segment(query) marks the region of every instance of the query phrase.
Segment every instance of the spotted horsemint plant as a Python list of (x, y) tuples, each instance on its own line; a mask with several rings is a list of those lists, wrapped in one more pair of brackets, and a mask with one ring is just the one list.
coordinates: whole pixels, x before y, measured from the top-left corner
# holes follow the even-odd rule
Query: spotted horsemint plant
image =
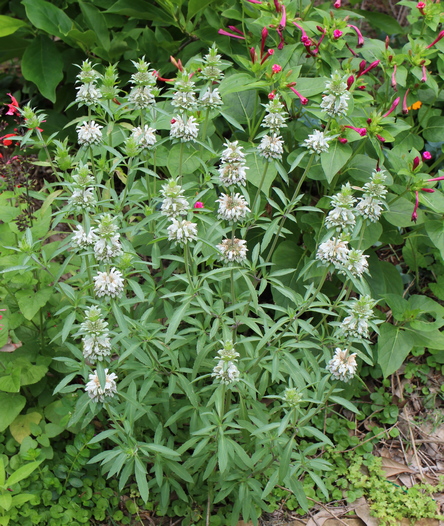
[(340, 348), (336, 348), (334, 356), (329, 362), (327, 366), (327, 370), (333, 375), (333, 377), (344, 382), (349, 382), (355, 375), (357, 370), (356, 353), (350, 354), (348, 350), (343, 350)]
[(92, 374), (89, 375), (89, 380), (85, 387), (85, 391), (86, 391), (93, 402), (104, 402), (108, 398), (113, 398), (117, 392), (117, 388), (116, 381), (118, 378), (115, 373), (109, 373), (107, 368), (104, 370), (105, 378), (105, 384), (102, 386), (99, 379), (99, 376), (96, 369)]

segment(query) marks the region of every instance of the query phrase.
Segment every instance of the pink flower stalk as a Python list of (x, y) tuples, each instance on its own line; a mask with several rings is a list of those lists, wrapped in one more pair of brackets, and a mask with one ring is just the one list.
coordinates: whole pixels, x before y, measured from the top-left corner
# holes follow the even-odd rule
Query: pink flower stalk
[(422, 155), (422, 157), (424, 161), (432, 159), (432, 156), (430, 152), (428, 151), (424, 151)]
[(363, 137), (367, 135), (367, 129), (365, 128), (358, 128), (353, 126), (347, 125), (346, 125), (343, 127), (351, 129), (358, 133), (359, 133), (360, 136)]
[(333, 5), (334, 8), (339, 9), (341, 6), (341, 0), (336, 0)]
[(397, 91), (397, 82), (396, 80), (397, 66), (398, 65), (394, 64), (394, 68), (393, 72), (391, 76), (391, 85), (394, 90)]
[(286, 86), (289, 87), (299, 98), (302, 105), (307, 105), (309, 101), (308, 98), (305, 97), (298, 92), (293, 86), (289, 84), (289, 85)]
[(248, 2), (254, 4), (261, 4), (263, 3), (259, 0), (245, 0)]
[(274, 74), (278, 73), (282, 71), (282, 67), (280, 65), (276, 64), (274, 64), (271, 69), (272, 69), (273, 74)]
[(359, 48), (363, 46), (364, 44), (364, 38), (359, 28), (354, 25), (348, 24), (347, 27), (349, 27), (354, 30), (357, 36), (358, 41), (357, 46)]
[(338, 141), (343, 144), (344, 144), (348, 143), (348, 139), (344, 138), (340, 138), (342, 137), (338, 138)]
[(194, 208), (196, 209), (200, 209), (204, 208), (204, 203), (199, 201), (198, 201), (194, 204)]
[(334, 30), (333, 35), (333, 36), (335, 39), (339, 39), (343, 34), (343, 32), (341, 30), (338, 29)]
[(380, 135), (378, 134), (376, 134), (377, 139), (381, 142), (383, 143), (386, 142), (386, 139)]
[(275, 8), (277, 13), (281, 13), (282, 7), (283, 7), (279, 2), (278, 0), (274, 0), (274, 2)]
[(427, 193), (434, 193), (435, 191), (434, 189), (426, 188), (422, 188), (421, 191), (423, 191)]
[(355, 81), (355, 79), (354, 75), (350, 75), (347, 80), (347, 90), (350, 90)]
[(250, 53), (250, 57), (253, 64), (255, 64), (257, 59), (257, 55), (256, 50), (253, 46), (249, 51)]
[(408, 108), (407, 101), (408, 94), (410, 90), (410, 88), (408, 88), (405, 93), (403, 98), (402, 109), (402, 113), (404, 114), (408, 114), (409, 110)]
[(309, 41), (311, 42), (306, 33), (304, 29), (299, 25), (295, 22), (292, 23), (302, 32), (301, 41), (305, 46), (306, 44), (306, 42)]
[(283, 49), (283, 48), (285, 44), (284, 35), (283, 37), (283, 32), (280, 26), (276, 28), (278, 34), (280, 39), (280, 41), (278, 45), (278, 49), (280, 50)]
[(426, 82), (427, 80), (427, 70), (425, 64), (422, 64), (422, 75), (421, 82)]
[(417, 190), (415, 193), (415, 203), (413, 212), (411, 218), (412, 221), (416, 223), (418, 216), (417, 212), (419, 205), (419, 193)]
[(346, 46), (350, 52), (351, 52), (354, 57), (357, 57), (358, 56), (356, 52), (350, 47), (348, 43), (346, 43)]
[(241, 39), (245, 40), (245, 36), (242, 36), (231, 33), (222, 29), (219, 29), (217, 33), (226, 36), (228, 36), (234, 38)]
[(8, 106), (8, 110), (5, 115), (20, 115), (19, 106), (19, 104), (15, 97), (10, 93), (6, 94), (11, 98), (11, 103), (7, 103), (6, 105)]
[(425, 2), (418, 2), (418, 4), (416, 6), (417, 8), (424, 17), (425, 14), (424, 9), (426, 5)]
[(444, 176), (439, 176), (441, 177), (432, 178), (427, 180), (427, 182), (432, 182), (437, 181), (444, 180)]
[(432, 43), (427, 46), (426, 45), (426, 49), (428, 49), (432, 47), (444, 37), (444, 30), (442, 30), (439, 34), (438, 36)]
[(244, 33), (240, 30), (237, 28), (236, 27), (236, 26), (231, 25), (227, 27), (229, 28), (229, 29), (243, 36), (244, 36)]
[(395, 110), (399, 103), (401, 99), (400, 97), (397, 97), (392, 104), (390, 108), (382, 117), (382, 118), (386, 118), (387, 117)]
[(284, 5), (282, 5), (282, 15), (281, 19), (279, 23), (280, 28), (284, 28), (286, 25), (286, 9)]
[(412, 170), (414, 171), (419, 166), (420, 162), (420, 157), (418, 156), (416, 156), (413, 161), (413, 163)]
[(269, 49), (264, 56), (261, 61), (261, 65), (271, 56), (274, 54), (274, 50), (273, 49)]
[(358, 77), (362, 76), (369, 72), (371, 70), (375, 68), (380, 62), (380, 60), (375, 60), (377, 61), (372, 62), (368, 67), (358, 74)]
[(260, 56), (262, 60), (262, 57), (263, 59), (266, 40), (268, 36), (268, 30), (265, 26), (262, 30), (261, 35), (261, 39)]

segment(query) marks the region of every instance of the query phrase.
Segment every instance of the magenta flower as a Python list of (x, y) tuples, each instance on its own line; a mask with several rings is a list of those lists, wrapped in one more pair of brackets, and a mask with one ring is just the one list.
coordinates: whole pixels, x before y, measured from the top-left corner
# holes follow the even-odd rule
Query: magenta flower
[(252, 63), (255, 64), (257, 59), (257, 55), (256, 51), (254, 47), (253, 47), (249, 50)]
[(420, 162), (420, 157), (418, 156), (416, 156), (413, 161), (413, 163), (412, 170), (414, 171), (419, 166)]
[(261, 4), (263, 3), (259, 0), (245, 0), (248, 2), (254, 4)]
[(280, 21), (279, 24), (280, 27), (283, 28), (286, 26), (286, 9), (284, 5), (282, 5), (282, 16)]
[(393, 89), (396, 90), (397, 90), (397, 82), (396, 80), (397, 66), (398, 65), (394, 64), (394, 68), (393, 72), (391, 76), (391, 84)]
[[(367, 73), (371, 70), (375, 68), (380, 62), (380, 60), (375, 60), (377, 61), (372, 62), (368, 67), (361, 72), (358, 73), (358, 77), (359, 77), (366, 74)], [(361, 63), (362, 65), (362, 62)]]
[(276, 64), (274, 64), (271, 69), (272, 69), (273, 74), (278, 73), (282, 71), (282, 67), (280, 65)]
[(340, 138), (342, 137), (338, 138), (338, 141), (343, 144), (346, 144), (348, 141), (348, 139), (344, 138)]
[(264, 56), (261, 61), (261, 65), (271, 56), (274, 54), (274, 50), (273, 49), (269, 49)]
[(357, 47), (359, 48), (363, 46), (364, 44), (364, 38), (359, 28), (354, 25), (348, 24), (347, 27), (349, 27), (354, 30), (357, 36), (358, 40)]
[(425, 14), (424, 9), (426, 5), (425, 2), (418, 2), (418, 4), (416, 6), (417, 8), (424, 17)]
[(403, 98), (402, 109), (402, 113), (404, 114), (408, 114), (409, 108), (408, 110), (407, 100), (408, 94), (410, 90), (410, 88), (408, 88), (405, 93)]
[(355, 79), (354, 75), (350, 75), (347, 80), (347, 90), (350, 90), (351, 86), (354, 84), (355, 80)]
[(335, 39), (339, 39), (343, 34), (343, 32), (341, 30), (337, 29), (335, 31), (334, 29), (333, 35)]
[(341, 0), (336, 0), (333, 5), (334, 8), (339, 9), (341, 6)]
[(265, 46), (266, 40), (268, 36), (268, 30), (265, 26), (262, 30), (261, 35), (261, 46), (260, 48), (261, 52), (260, 56), (263, 57), (264, 53)]
[(204, 208), (204, 203), (199, 201), (198, 201), (194, 204), (194, 208), (196, 209), (200, 209)]
[(419, 193), (417, 190), (415, 193), (415, 203), (413, 212), (411, 218), (412, 221), (416, 223), (418, 216), (417, 212), (419, 205)]
[(346, 125), (343, 127), (351, 129), (358, 133), (359, 133), (360, 136), (363, 137), (367, 135), (367, 129), (365, 128), (358, 128), (353, 126), (347, 125)]
[(428, 49), (432, 47), (444, 37), (444, 30), (442, 30), (439, 34), (438, 36), (432, 43), (427, 46), (426, 45), (426, 49)]
[(422, 75), (421, 82), (426, 82), (427, 80), (427, 70), (425, 64), (422, 64)]
[(422, 157), (424, 161), (432, 159), (432, 156), (430, 152), (428, 151), (424, 151), (422, 155)]
[[(222, 29), (219, 29), (217, 33), (226, 36), (228, 36), (234, 38), (241, 39), (245, 40), (245, 36), (242, 36), (232, 33)], [(242, 35), (244, 34), (240, 32), (241, 34)]]
[(283, 49), (283, 48), (285, 44), (284, 35), (283, 37), (283, 32), (280, 26), (279, 25), (276, 29), (277, 32), (279, 36), (280, 40), (279, 45), (278, 43), (278, 48), (279, 50)]
[(277, 13), (281, 13), (282, 7), (282, 6), (279, 2), (278, 0), (274, 0), (274, 2), (275, 8)]
[(19, 104), (15, 97), (10, 93), (6, 93), (11, 99), (11, 103), (7, 103), (6, 105), (8, 106), (8, 110), (5, 115), (20, 115), (19, 106)]
[(308, 98), (305, 97), (298, 92), (293, 86), (296, 83), (292, 83), (288, 85), (287, 85), (299, 98), (302, 105), (307, 105), (309, 101)]
[(382, 118), (386, 118), (387, 117), (395, 110), (399, 103), (401, 99), (400, 97), (397, 97), (392, 104), (390, 108), (382, 117)]

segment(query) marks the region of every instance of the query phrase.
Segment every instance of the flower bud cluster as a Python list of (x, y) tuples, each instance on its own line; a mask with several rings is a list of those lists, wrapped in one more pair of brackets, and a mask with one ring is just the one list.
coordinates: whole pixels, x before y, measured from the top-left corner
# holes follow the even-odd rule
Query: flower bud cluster
[(76, 169), (72, 174), (73, 183), (71, 187), (72, 191), (72, 194), (68, 202), (72, 207), (83, 211), (87, 211), (96, 205), (96, 198), (94, 194), (94, 189), (92, 185), (96, 182), (90, 173), (88, 166), (80, 163)]
[(137, 71), (131, 75), (130, 82), (134, 85), (128, 96), (128, 101), (137, 109), (146, 109), (152, 107), (156, 102), (155, 98), (158, 94), (158, 90), (156, 87), (157, 78), (154, 70), (149, 70), (149, 63), (145, 62), (144, 57), (137, 62), (133, 61), (133, 64)]
[(336, 72), (331, 75), (331, 79), (326, 84), (326, 88), (323, 99), (320, 106), (330, 117), (338, 117), (346, 115), (348, 108), (348, 101), (350, 97), (350, 94), (347, 86), (346, 77), (342, 77), (339, 72)]
[(102, 317), (100, 308), (96, 306), (90, 306), (85, 313), (85, 319), (82, 323), (80, 333), (84, 336), (82, 337), (83, 349), (83, 354), (85, 359), (92, 363), (106, 359), (111, 355), (111, 344), (109, 335), (108, 324)]
[(80, 105), (94, 106), (94, 105), (98, 104), (102, 96), (101, 90), (97, 87), (97, 82), (103, 77), (94, 67), (89, 60), (85, 60), (80, 67), (80, 72), (77, 76), (77, 82), (81, 84), (76, 88), (77, 90), (76, 102)]
[(276, 159), (278, 160), (282, 159), (283, 151), (283, 142), (282, 138), (279, 134), (279, 132), (282, 127), (286, 127), (285, 121), (287, 117), (287, 114), (284, 109), (284, 105), (279, 100), (278, 96), (276, 96), (265, 105), (266, 113), (261, 125), (263, 127), (267, 127), (270, 129), (270, 133), (263, 136), (260, 144), (258, 147), (259, 154), (266, 158), (267, 160)]
[(240, 373), (237, 366), (237, 359), (240, 355), (235, 349), (233, 344), (230, 340), (223, 343), (224, 347), (218, 351), (219, 357), (215, 358), (218, 362), (216, 366), (213, 369), (211, 376), (214, 377), (223, 384), (228, 385), (232, 384), (238, 381), (240, 377)]
[(347, 311), (348, 316), (343, 319), (340, 326), (341, 332), (348, 336), (354, 336), (360, 338), (369, 338), (369, 320), (374, 317), (373, 309), (376, 303), (370, 296), (361, 296), (359, 299), (355, 298), (350, 302)]
[(318, 260), (325, 264), (332, 263), (339, 272), (345, 274), (349, 272), (356, 277), (361, 277), (363, 273), (368, 270), (368, 264), (367, 260), (368, 256), (363, 254), (363, 251), (356, 249), (349, 249), (348, 242), (342, 234), (339, 238), (334, 237), (320, 244), (316, 256)]

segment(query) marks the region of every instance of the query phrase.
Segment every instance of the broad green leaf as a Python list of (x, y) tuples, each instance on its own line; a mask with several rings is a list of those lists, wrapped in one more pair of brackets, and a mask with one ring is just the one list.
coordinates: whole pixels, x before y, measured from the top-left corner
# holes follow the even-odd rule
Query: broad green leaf
[[(415, 223), (412, 220), (412, 215), (414, 208), (414, 203), (402, 197), (398, 197), (393, 203), (389, 205), (389, 210), (384, 213), (384, 218), (391, 224), (398, 227), (403, 227), (414, 226)], [(420, 224), (424, 222), (424, 214), (420, 208), (417, 212), (418, 216), (416, 224)], [(391, 196), (390, 201), (393, 197)]]
[(0, 377), (0, 391), (3, 391), (11, 393), (15, 393), (19, 392), (20, 388), (20, 381), (21, 367), (14, 367), (6, 376)]
[(410, 352), (414, 345), (409, 333), (388, 323), (385, 323), (380, 326), (380, 334), (378, 344), (378, 362), (381, 367), (383, 374), (385, 378), (395, 372), (399, 369)]
[(149, 493), (149, 489), (147, 480), (146, 475), (146, 468), (145, 466), (138, 457), (135, 457), (135, 476), (139, 492), (142, 499), (145, 503), (148, 501)]
[(426, 231), (434, 245), (438, 248), (441, 253), (441, 255), (444, 259), (444, 222), (442, 221), (431, 220), (425, 223), (425, 227)]
[(186, 175), (194, 173), (198, 169), (200, 165), (198, 152), (192, 147), (188, 147), (185, 143), (176, 144), (171, 147), (167, 165), (171, 175), (176, 177), (179, 173), (181, 163), (182, 165), (182, 175)]
[(338, 141), (332, 141), (328, 150), (328, 151), (321, 154), (321, 164), (328, 183), (331, 183), (334, 177), (348, 161), (352, 154), (352, 148), (347, 144), (343, 144)]
[(174, 19), (165, 11), (154, 6), (154, 5), (151, 1), (141, 0), (119, 0), (113, 4), (106, 12), (110, 13), (114, 13), (126, 16), (134, 17), (137, 19), (152, 20), (156, 20), (165, 24), (177, 25)]
[(110, 38), (108, 29), (105, 17), (102, 12), (93, 5), (89, 3), (82, 1), (78, 1), (79, 5), (83, 15), (89, 27), (94, 29), (94, 32), (100, 45), (106, 51), (108, 51), (110, 46)]
[(263, 182), (260, 190), (267, 195), (272, 184), (276, 176), (277, 171), (273, 163), (269, 163), (268, 161), (264, 161), (259, 155), (246, 155), (246, 164), (249, 168), (247, 171), (247, 180), (258, 188), (263, 178)]
[(41, 461), (35, 461), (20, 467), (7, 479), (6, 483), (9, 487), (17, 483), (26, 478), (40, 465)]
[(0, 495), (0, 509), (7, 511), (9, 510), (12, 504), (12, 495), (9, 493), (4, 493)]
[(53, 291), (50, 287), (46, 287), (39, 290), (35, 292), (29, 290), (19, 291), (15, 293), (16, 297), (20, 310), (24, 317), (28, 320), (32, 320), (37, 313), (48, 301), (52, 295)]
[(20, 28), (27, 25), (25, 21), (17, 19), (4, 15), (0, 15), (0, 37), (4, 37), (12, 34)]
[(2, 408), (0, 412), (0, 432), (2, 432), (13, 422), (25, 405), (26, 401), (25, 397), (18, 394), (13, 394), (0, 392), (0, 407)]
[(428, 122), (426, 126), (423, 131), (423, 136), (427, 141), (434, 142), (440, 142), (444, 141), (444, 117), (432, 117)]
[(205, 8), (209, 5), (215, 1), (216, 0), (190, 0), (188, 4), (188, 19), (190, 19), (194, 16), (201, 10)]
[(0, 455), (0, 487), (4, 485), (6, 475), (4, 463), (3, 459)]
[(23, 75), (26, 79), (35, 83), (42, 95), (54, 103), (56, 99), (55, 89), (63, 78), (63, 61), (57, 46), (50, 38), (45, 35), (38, 35), (27, 48), (23, 56), (21, 65)]
[(25, 437), (30, 436), (31, 432), (31, 423), (38, 424), (42, 417), (38, 412), (33, 412), (23, 415), (19, 415), (10, 425), (9, 429), (13, 437), (21, 444)]
[(43, 0), (24, 0), (21, 2), (25, 7), (27, 16), (32, 24), (36, 27), (54, 36), (62, 38), (68, 33), (73, 26), (73, 21), (60, 9), (50, 2)]

